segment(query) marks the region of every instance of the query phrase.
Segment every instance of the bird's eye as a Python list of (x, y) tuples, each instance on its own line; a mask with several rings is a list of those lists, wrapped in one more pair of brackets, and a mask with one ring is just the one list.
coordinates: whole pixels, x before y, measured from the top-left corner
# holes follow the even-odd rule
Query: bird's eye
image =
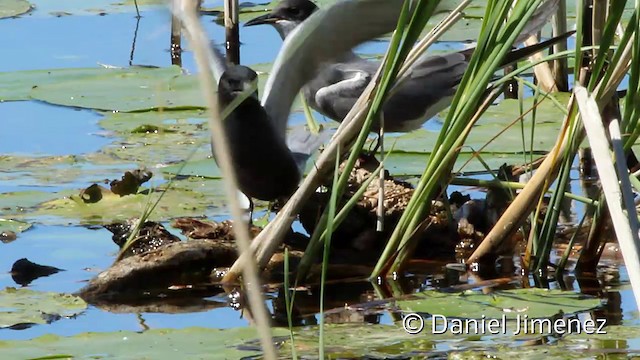
[(288, 10), (289, 14), (295, 16), (299, 16), (303, 13), (302, 12), (301, 8), (297, 7), (289, 7)]

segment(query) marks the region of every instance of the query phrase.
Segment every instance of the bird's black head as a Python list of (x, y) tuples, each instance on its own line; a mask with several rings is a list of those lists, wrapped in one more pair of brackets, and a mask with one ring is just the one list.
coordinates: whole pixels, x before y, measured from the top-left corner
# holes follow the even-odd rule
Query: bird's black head
[(218, 88), (219, 97), (227, 102), (246, 91), (254, 90), (251, 94), (251, 96), (257, 99), (258, 96), (257, 87), (258, 76), (256, 72), (246, 66), (236, 65), (228, 68), (222, 75), (219, 81)]
[(271, 24), (275, 26), (284, 38), (294, 28), (314, 13), (318, 8), (314, 3), (309, 0), (283, 0), (269, 13), (251, 20), (244, 24), (247, 26), (251, 26), (263, 24)]

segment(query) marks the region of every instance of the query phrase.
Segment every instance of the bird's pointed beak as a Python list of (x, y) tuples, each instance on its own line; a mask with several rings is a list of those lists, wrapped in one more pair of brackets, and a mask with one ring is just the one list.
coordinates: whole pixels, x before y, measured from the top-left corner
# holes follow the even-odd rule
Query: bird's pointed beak
[(245, 23), (244, 26), (251, 26), (265, 24), (272, 24), (280, 20), (280, 18), (272, 13), (267, 13), (267, 14), (254, 18)]

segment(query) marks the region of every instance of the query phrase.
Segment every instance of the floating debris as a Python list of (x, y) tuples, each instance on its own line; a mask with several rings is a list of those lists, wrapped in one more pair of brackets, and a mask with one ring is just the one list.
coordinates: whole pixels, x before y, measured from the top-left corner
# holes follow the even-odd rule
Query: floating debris
[(12, 265), (11, 276), (15, 283), (23, 286), (27, 286), (34, 280), (41, 277), (45, 277), (65, 270), (50, 266), (40, 265), (32, 262), (26, 258), (23, 258), (18, 260)]

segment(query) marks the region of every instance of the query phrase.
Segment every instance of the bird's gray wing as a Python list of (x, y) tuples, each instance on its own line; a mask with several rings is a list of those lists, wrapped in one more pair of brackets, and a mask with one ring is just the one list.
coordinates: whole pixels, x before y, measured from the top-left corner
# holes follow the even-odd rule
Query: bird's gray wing
[[(355, 64), (335, 64), (318, 75), (312, 82), (320, 78), (326, 78), (327, 82), (314, 91), (310, 103), (327, 115), (336, 120), (341, 121), (351, 109), (366, 88), (377, 68), (377, 63), (374, 69), (369, 69), (360, 67)], [(310, 83), (306, 87), (314, 85)]]
[[(408, 78), (411, 80), (428, 79), (437, 74), (443, 74), (448, 78), (460, 78), (463, 74), (468, 62), (465, 55), (459, 52), (447, 53), (449, 54), (423, 56), (410, 67)], [(431, 86), (437, 88), (436, 84), (428, 84)]]
[(458, 85), (462, 78), (468, 64), (464, 55), (458, 52), (448, 54), (425, 56), (415, 62), (404, 79), (393, 87), (385, 103), (383, 109), (385, 118), (390, 120), (385, 122), (385, 130), (391, 132), (405, 132), (419, 128), (425, 120), (434, 116), (448, 106), (450, 98), (454, 95)]
[(404, 0), (352, 0), (338, 2), (332, 6), (319, 9), (292, 32), (285, 40), (282, 48), (275, 62), (271, 73), (266, 83), (262, 103), (278, 132), (285, 136), (287, 121), (291, 106), (295, 97), (303, 85), (313, 78), (321, 65), (333, 59), (361, 43), (392, 31), (396, 26)]
[(298, 126), (291, 129), (287, 137), (287, 144), (301, 173), (304, 173), (307, 161), (317, 149), (330, 139), (330, 132), (326, 130), (322, 130), (317, 134), (313, 134), (304, 127), (306, 126)]
[(209, 63), (217, 85), (222, 75), (227, 69), (227, 65), (225, 56), (220, 51), (212, 41), (211, 46), (213, 56), (210, 60)]
[(560, 0), (548, 0), (544, 2), (536, 9), (523, 29), (516, 39), (515, 44), (521, 43), (531, 36), (539, 32), (548, 22), (551, 17), (557, 12), (559, 5)]

